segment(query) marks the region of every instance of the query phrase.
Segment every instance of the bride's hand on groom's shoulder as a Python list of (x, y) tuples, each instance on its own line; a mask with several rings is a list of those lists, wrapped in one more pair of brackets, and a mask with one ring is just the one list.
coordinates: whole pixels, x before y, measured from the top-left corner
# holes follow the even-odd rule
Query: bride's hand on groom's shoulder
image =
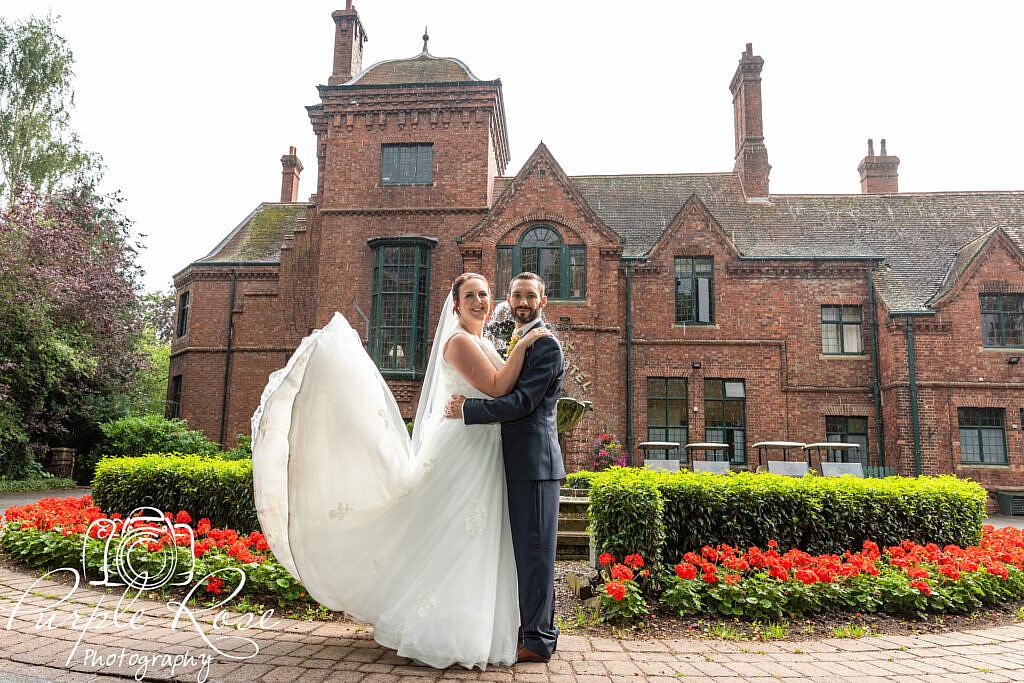
[(530, 330), (518, 343), (518, 345), (522, 345), (524, 349), (528, 348), (541, 338), (553, 336), (551, 332), (546, 328), (541, 325)]
[(444, 413), (444, 417), (451, 419), (463, 419), (463, 405), (467, 397), (460, 395), (452, 395), (446, 406)]

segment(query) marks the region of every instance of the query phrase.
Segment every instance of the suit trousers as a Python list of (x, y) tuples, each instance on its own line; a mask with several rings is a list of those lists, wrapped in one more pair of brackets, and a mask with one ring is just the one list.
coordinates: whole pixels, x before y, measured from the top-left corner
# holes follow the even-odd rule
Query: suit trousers
[(507, 483), (511, 532), (517, 569), (519, 602), (521, 622), (519, 640), (530, 650), (543, 657), (550, 657), (556, 648), (559, 631), (554, 622), (555, 597), (554, 592), (554, 564), (556, 552), (560, 480), (509, 480)]

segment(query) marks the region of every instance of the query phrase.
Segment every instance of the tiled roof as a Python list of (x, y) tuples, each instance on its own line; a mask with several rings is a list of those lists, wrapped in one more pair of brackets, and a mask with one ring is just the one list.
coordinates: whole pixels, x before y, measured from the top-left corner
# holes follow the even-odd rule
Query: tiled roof
[(745, 202), (736, 174), (729, 173), (636, 176), (578, 176), (570, 179), (600, 218), (626, 240), (624, 255), (641, 256), (647, 254), (691, 195), (701, 200), (743, 256), (766, 257), (831, 257), (878, 256), (887, 268), (880, 273), (879, 288), (891, 310), (927, 310), (925, 305), (941, 287), (960, 249), (994, 228), (1001, 227), (1019, 245), (1024, 245), (1024, 192), (957, 192), (874, 195), (773, 195), (767, 204)]
[(459, 60), (452, 58), (438, 58), (424, 52), (412, 58), (380, 61), (370, 67), (343, 85), (387, 85), (398, 84), (478, 81), (466, 65)]
[(304, 203), (272, 203), (266, 202), (261, 204), (251, 213), (207, 255), (195, 262), (201, 264), (230, 262), (275, 263), (279, 262), (284, 235), (295, 229), (299, 219), (305, 217), (308, 204)]

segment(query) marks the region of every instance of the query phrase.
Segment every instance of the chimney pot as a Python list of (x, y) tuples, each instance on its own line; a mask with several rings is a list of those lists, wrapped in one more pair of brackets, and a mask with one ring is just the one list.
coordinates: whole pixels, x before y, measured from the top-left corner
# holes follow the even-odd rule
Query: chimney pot
[(290, 146), (288, 154), (281, 157), (282, 170), (281, 203), (297, 202), (299, 178), (303, 167), (301, 162), (295, 154), (296, 150), (295, 146)]
[(873, 141), (868, 139), (868, 155), (857, 165), (861, 180), (861, 193), (866, 194), (893, 194), (898, 193), (898, 172), (899, 158), (887, 154), (885, 138), (880, 140), (880, 156), (874, 156)]
[(332, 17), (336, 25), (332, 74), (328, 80), (328, 85), (337, 85), (347, 82), (362, 71), (362, 63), (363, 43), (368, 39), (357, 12), (353, 7), (352, 2), (348, 0), (345, 10), (338, 10), (332, 13)]
[(734, 170), (738, 174), (745, 196), (762, 200), (769, 197), (769, 175), (771, 167), (764, 142), (762, 110), (761, 81), (762, 58), (753, 54), (752, 43), (747, 43), (730, 84), (730, 90), (733, 96), (735, 144), (736, 152)]

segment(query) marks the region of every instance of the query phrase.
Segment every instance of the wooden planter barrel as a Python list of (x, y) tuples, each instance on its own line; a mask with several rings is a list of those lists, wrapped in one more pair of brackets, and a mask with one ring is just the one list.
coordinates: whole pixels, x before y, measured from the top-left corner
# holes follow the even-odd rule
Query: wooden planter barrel
[(46, 469), (55, 476), (70, 478), (73, 476), (76, 449), (63, 447), (54, 447), (50, 449), (49, 462)]

